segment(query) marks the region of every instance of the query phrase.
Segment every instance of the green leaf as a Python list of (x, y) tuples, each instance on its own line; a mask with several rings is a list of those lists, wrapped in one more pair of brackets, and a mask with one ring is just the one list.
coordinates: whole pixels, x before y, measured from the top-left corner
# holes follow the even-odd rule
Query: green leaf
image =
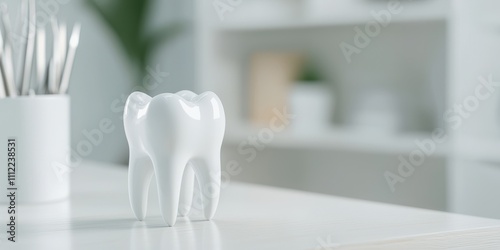
[(97, 13), (114, 34), (123, 50), (127, 55), (129, 59), (137, 68), (137, 72), (144, 74), (146, 66), (150, 64), (149, 60), (154, 50), (162, 44), (168, 42), (178, 35), (184, 29), (184, 24), (179, 22), (168, 24), (153, 32), (146, 34), (145, 30), (145, 26), (147, 22), (149, 8), (152, 0), (111, 0), (113, 2), (105, 6), (102, 1), (96, 0), (87, 0), (88, 6)]
[(152, 48), (155, 48), (161, 44), (161, 43), (166, 42), (177, 36), (184, 28), (184, 23), (182, 22), (176, 22), (174, 23), (165, 25), (165, 26), (155, 31), (150, 35), (146, 37), (145, 41), (145, 45)]
[(143, 54), (147, 60), (154, 51), (156, 49), (162, 44), (167, 43), (174, 38), (178, 36), (178, 35), (184, 28), (184, 22), (176, 22), (174, 23), (165, 25), (165, 26), (150, 33), (149, 35), (145, 36), (142, 46), (143, 46)]
[(142, 56), (141, 42), (145, 23), (147, 15), (146, 11), (150, 3), (150, 0), (118, 0), (114, 3), (106, 8), (96, 0), (88, 0), (87, 3), (103, 20), (117, 37), (119, 42), (131, 60), (135, 61), (139, 60)]

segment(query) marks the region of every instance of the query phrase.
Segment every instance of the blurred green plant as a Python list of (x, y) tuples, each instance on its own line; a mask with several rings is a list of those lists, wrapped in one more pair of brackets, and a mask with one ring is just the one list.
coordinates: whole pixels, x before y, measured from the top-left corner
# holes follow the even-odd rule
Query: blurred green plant
[(87, 0), (88, 5), (99, 15), (116, 36), (123, 49), (131, 62), (137, 69), (140, 74), (140, 78), (145, 75), (147, 66), (148, 66), (152, 55), (157, 48), (162, 44), (167, 43), (178, 35), (183, 29), (183, 23), (179, 22), (168, 24), (152, 32), (146, 32), (146, 24), (150, 7), (152, 0), (116, 0), (109, 3), (103, 4), (103, 1), (95, 0)]
[(297, 80), (299, 84), (318, 84), (322, 83), (324, 79), (323, 78), (316, 67), (309, 62), (307, 62), (303, 68)]

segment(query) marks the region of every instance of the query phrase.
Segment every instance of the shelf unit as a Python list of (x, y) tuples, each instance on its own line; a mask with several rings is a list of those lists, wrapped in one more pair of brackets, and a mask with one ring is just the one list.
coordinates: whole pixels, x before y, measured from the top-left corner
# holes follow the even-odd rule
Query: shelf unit
[[(199, 75), (199, 90), (212, 90), (219, 94), (225, 105), (228, 118), (228, 128), (240, 128), (236, 134), (248, 134), (254, 132), (245, 120), (246, 106), (245, 81), (248, 56), (254, 51), (280, 49), (306, 51), (306, 53), (321, 54), (323, 49), (330, 54), (322, 59), (325, 65), (336, 65), (339, 72), (348, 72), (332, 76), (328, 71), (329, 81), (340, 82), (338, 88), (346, 89), (338, 95), (350, 95), (357, 90), (348, 88), (352, 81), (362, 82), (367, 80), (358, 78), (355, 71), (371, 64), (376, 64), (377, 60), (370, 59), (367, 63), (360, 62), (354, 66), (347, 64), (335, 44), (350, 38), (355, 34), (351, 27), (373, 20), (372, 11), (383, 11), (388, 7), (384, 1), (347, 1), (343, 0), (327, 1), (321, 4), (334, 5), (332, 12), (325, 15), (310, 13), (304, 7), (307, 2), (294, 0), (283, 1), (279, 0), (262, 1), (258, 0), (250, 0), (236, 7), (234, 12), (229, 13), (224, 21), (219, 20), (216, 12), (211, 5), (202, 2), (198, 4)], [(419, 41), (405, 38), (405, 33), (395, 40), (403, 44), (409, 43), (398, 49), (403, 53), (413, 46), (421, 45), (430, 51), (409, 53), (415, 62), (406, 66), (403, 70), (412, 70), (417, 67), (416, 71), (428, 78), (435, 74), (430, 67), (426, 67), (427, 62), (434, 60), (433, 53), (443, 49), (445, 37), (442, 33), (446, 22), (447, 1), (430, 1), (408, 2), (402, 1), (402, 13), (393, 15), (386, 31), (391, 36), (398, 32), (406, 32), (410, 36), (412, 31), (404, 31), (409, 24), (417, 33), (424, 35), (430, 30), (433, 37)], [(419, 113), (430, 112), (431, 106), (421, 107), (426, 105), (413, 96), (413, 92), (424, 92), (431, 95), (439, 91), (436, 101), (440, 102), (438, 112), (445, 108), (444, 73), (438, 73), (438, 79), (422, 79), (431, 85), (435, 83), (442, 85), (436, 90), (433, 86), (413, 87), (398, 98), (408, 100), (406, 113)], [(376, 72), (372, 72), (373, 77), (388, 81), (393, 85), (398, 85), (402, 82), (407, 81), (406, 85), (418, 86), (422, 80), (419, 75), (408, 81), (405, 72), (389, 73), (396, 70), (401, 60), (396, 56), (386, 59), (390, 62), (378, 70), (388, 72), (382, 76)], [(400, 141), (410, 138), (415, 134), (429, 133), (440, 125), (438, 121), (433, 124), (425, 124), (420, 127), (407, 128), (408, 136), (404, 133), (391, 134), (379, 139), (387, 145), (381, 148), (391, 148), (399, 152)], [(344, 128), (346, 118), (338, 118), (329, 134), (328, 138), (339, 137), (352, 138), (338, 140), (337, 145), (345, 141), (348, 148), (354, 140), (360, 144), (372, 145), (374, 149), (380, 148), (376, 143), (360, 140), (350, 128)], [(379, 45), (385, 41), (374, 41), (373, 50), (366, 52), (368, 58), (379, 49), (389, 52), (394, 49), (393, 44), (389, 46)], [(295, 139), (295, 133), (288, 133), (279, 137), (293, 137), (287, 141), (295, 145), (305, 140), (299, 138)], [(350, 100), (344, 100), (340, 107), (344, 114), (349, 112)], [(279, 8), (286, 9), (285, 13), (276, 17), (273, 13), (279, 12)], [(408, 115), (407, 125), (418, 123)], [(303, 38), (308, 35), (320, 43)], [(321, 142), (326, 140), (318, 140), (318, 146), (326, 144)], [(444, 62), (444, 51), (440, 56)], [(357, 88), (368, 87), (358, 84)], [(433, 28), (441, 25), (441, 30)], [(440, 40), (433, 44), (436, 37)], [(382, 33), (380, 40), (385, 40)]]
[[(335, 86), (334, 90), (339, 103), (331, 129), (312, 135), (302, 135), (288, 131), (277, 134), (267, 147), (277, 153), (286, 164), (304, 164), (299, 162), (287, 162), (285, 158), (292, 158), (303, 149), (321, 154), (331, 162), (329, 168), (346, 170), (333, 157), (347, 150), (367, 162), (354, 161), (367, 166), (379, 165), (380, 177), (386, 169), (397, 169), (397, 155), (407, 155), (417, 148), (414, 141), (419, 138), (429, 138), (435, 128), (445, 128), (450, 141), (440, 146), (423, 168), (428, 176), (415, 175), (413, 182), (424, 183), (428, 189), (409, 188), (399, 195), (374, 194), (367, 199), (380, 200), (400, 204), (411, 204), (402, 197), (412, 197), (425, 203), (425, 207), (481, 215), (480, 211), (472, 211), (462, 205), (479, 193), (460, 193), (464, 186), (481, 184), (481, 180), (464, 179), (455, 174), (455, 166), (467, 162), (499, 164), (500, 158), (497, 147), (500, 143), (499, 98), (495, 96), (485, 102), (459, 130), (451, 129), (443, 119), (443, 114), (470, 94), (477, 82), (478, 76), (498, 73), (500, 62), (500, 34), (498, 30), (500, 20), (494, 12), (500, 4), (492, 0), (460, 1), (435, 0), (431, 1), (399, 1), (405, 9), (399, 14), (393, 15), (390, 23), (349, 65), (343, 57), (338, 45), (343, 41), (352, 42), (355, 33), (353, 29), (374, 20), (372, 12), (386, 10), (388, 1), (366, 0), (246, 0), (225, 15), (225, 20), (221, 21), (211, 3), (199, 0), (197, 5), (198, 27), (198, 91), (211, 90), (217, 93), (225, 105), (228, 122), (225, 140), (226, 149), (231, 149), (228, 158), (238, 158), (237, 147), (250, 136), (258, 134), (260, 129), (252, 126), (245, 118), (247, 97), (245, 91), (249, 55), (256, 51), (284, 50), (300, 51), (312, 56), (325, 66), (326, 76)], [(373, 86), (394, 90), (402, 109), (403, 129), (397, 133), (363, 133), (350, 127), (346, 118), (362, 91), (369, 91)], [(274, 164), (281, 161), (271, 154), (257, 164)], [(447, 200), (446, 206), (431, 204), (437, 200)], [(273, 166), (269, 165), (263, 174), (272, 175)], [(333, 190), (332, 194), (343, 195), (342, 191)], [(491, 205), (500, 209), (500, 203)], [(318, 176), (318, 180), (323, 173), (314, 173)], [(346, 184), (345, 189), (354, 188)], [(322, 3), (325, 9), (318, 8)]]

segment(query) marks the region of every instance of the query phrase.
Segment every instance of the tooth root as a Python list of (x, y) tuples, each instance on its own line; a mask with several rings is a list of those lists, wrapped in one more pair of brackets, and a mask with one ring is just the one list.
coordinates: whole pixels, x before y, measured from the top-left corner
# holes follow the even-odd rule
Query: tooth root
[(196, 175), (201, 193), (203, 207), (205, 219), (209, 220), (213, 218), (215, 212), (218, 205), (220, 193), (221, 172), (220, 159), (220, 153), (218, 154), (212, 154), (209, 158), (202, 160), (198, 160), (193, 164)]
[(152, 156), (153, 165), (156, 177), (161, 214), (165, 223), (169, 226), (173, 226), (176, 222), (179, 205), (181, 186), (184, 170), (187, 163), (187, 159), (174, 156), (175, 157), (159, 156)]
[(136, 218), (141, 221), (145, 218), (147, 210), (147, 202), (150, 183), (153, 174), (153, 170), (152, 165), (150, 160), (148, 156), (144, 156), (138, 157), (135, 153), (131, 152), (130, 155), (129, 172), (128, 177), (129, 197), (130, 201), (133, 212)]
[(182, 216), (186, 216), (189, 212), (191, 208), (192, 204), (193, 197), (194, 181), (195, 178), (193, 168), (192, 170), (191, 164), (188, 164), (184, 172), (183, 178), (181, 186), (181, 190), (179, 206), (179, 215)]

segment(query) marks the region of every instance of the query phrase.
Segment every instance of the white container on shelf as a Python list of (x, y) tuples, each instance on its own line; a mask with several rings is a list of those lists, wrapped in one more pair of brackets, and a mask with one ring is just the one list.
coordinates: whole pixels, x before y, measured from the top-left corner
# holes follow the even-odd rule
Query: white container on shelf
[(291, 92), (289, 97), (290, 109), (291, 112), (294, 116), (291, 125), (293, 131), (303, 134), (312, 134), (327, 130), (330, 126), (330, 121), (333, 109), (333, 98), (330, 89), (325, 84), (319, 83), (308, 83), (298, 82), (291, 87)]
[(385, 91), (377, 90), (368, 91), (361, 95), (350, 117), (349, 125), (361, 131), (375, 133), (381, 133), (392, 134), (400, 132), (402, 125), (401, 116), (398, 109), (399, 105), (393, 95)]
[[(68, 163), (70, 159), (70, 97), (63, 95), (48, 95), (44, 96), (28, 96), (0, 99), (0, 147), (0, 163), (3, 167), (0, 172), (0, 187), (6, 192), (16, 192), (16, 202), (29, 203), (47, 202), (64, 199), (69, 196), (69, 175), (63, 172), (69, 168)], [(1, 204), (7, 202), (7, 198), (4, 194), (0, 199)]]

